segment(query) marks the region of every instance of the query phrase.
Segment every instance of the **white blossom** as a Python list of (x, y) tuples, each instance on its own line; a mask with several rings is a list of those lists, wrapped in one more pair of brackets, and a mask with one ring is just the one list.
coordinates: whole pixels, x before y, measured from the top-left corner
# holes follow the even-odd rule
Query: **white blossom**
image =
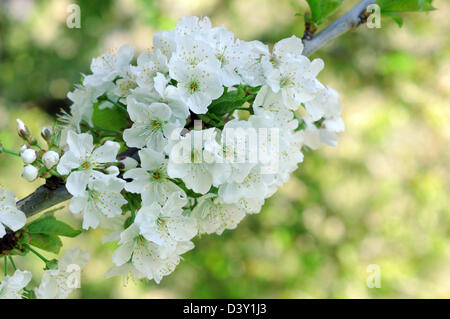
[(10, 190), (4, 189), (0, 186), (0, 239), (6, 234), (5, 226), (9, 228), (13, 231), (16, 231), (20, 229), (25, 225), (26, 221), (26, 217), (24, 213), (18, 209), (17, 209), (15, 196)]
[(113, 177), (96, 179), (88, 183), (88, 189), (74, 196), (71, 200), (69, 208), (72, 213), (78, 213), (84, 210), (83, 223), (83, 229), (97, 228), (101, 220), (102, 216), (113, 217), (120, 215), (122, 211), (121, 207), (128, 202), (124, 198), (120, 193), (125, 185), (125, 181), (121, 179)]
[[(191, 241), (183, 242), (178, 242), (174, 250), (170, 255), (166, 254), (167, 250), (161, 250), (161, 246), (147, 240), (140, 234), (138, 225), (133, 224), (122, 232), (120, 237), (119, 246), (113, 255), (113, 261), (118, 268), (130, 262), (139, 274), (143, 274), (149, 280), (153, 279), (158, 284), (163, 277), (172, 273), (181, 260), (180, 255), (193, 248), (194, 246)], [(107, 272), (111, 275), (125, 274), (129, 272), (130, 267), (126, 267), (119, 270), (116, 268)]]
[(23, 298), (22, 294), (24, 289), (32, 279), (32, 275), (31, 272), (27, 271), (16, 270), (13, 276), (6, 276), (0, 284), (0, 299), (21, 299)]
[(39, 287), (35, 289), (36, 297), (39, 299), (64, 299), (68, 297), (73, 290), (80, 287), (81, 272), (82, 268), (86, 265), (90, 257), (88, 252), (83, 251), (78, 248), (71, 248), (62, 256), (58, 263), (57, 269), (45, 270)]
[(21, 176), (21, 177), (30, 182), (34, 181), (38, 176), (38, 170), (35, 166), (31, 165), (27, 165), (22, 169)]
[(30, 164), (37, 160), (36, 151), (32, 149), (30, 149), (29, 148), (20, 153), (20, 154), (22, 161), (26, 164)]
[(197, 233), (196, 220), (188, 216), (183, 215), (183, 211), (182, 207), (187, 204), (186, 194), (182, 193), (172, 193), (166, 203), (162, 207), (155, 202), (148, 206), (143, 206), (138, 212), (136, 216), (135, 223), (139, 228), (141, 233), (146, 239), (163, 247), (162, 249), (174, 250), (178, 242), (191, 240)]
[(143, 205), (149, 205), (155, 202), (162, 204), (166, 201), (170, 194), (183, 191), (170, 179), (167, 172), (167, 163), (168, 161), (162, 153), (159, 153), (151, 149), (143, 149), (139, 151), (139, 155), (141, 162), (141, 167), (128, 170), (124, 175), (124, 178), (133, 180), (125, 185), (125, 189), (130, 192), (141, 194)]
[(221, 157), (221, 146), (217, 143), (216, 138), (217, 132), (213, 129), (198, 131), (194, 130), (182, 137), (173, 147), (170, 153), (168, 167), (168, 173), (171, 178), (181, 178), (187, 187), (197, 193), (204, 194), (208, 192), (213, 185), (218, 186), (226, 180), (230, 173), (230, 168)]
[(152, 103), (149, 105), (138, 102), (132, 98), (127, 99), (127, 109), (131, 119), (134, 122), (132, 127), (124, 131), (123, 138), (129, 147), (137, 147), (141, 148), (147, 146), (157, 151), (161, 151), (164, 148), (167, 138), (175, 127), (179, 126), (178, 122), (169, 122), (172, 112), (168, 105), (163, 103)]
[(58, 153), (54, 151), (46, 151), (42, 157), (42, 161), (46, 167), (47, 169), (51, 169), (53, 167), (58, 164), (60, 158)]
[[(64, 175), (70, 174), (66, 183), (66, 187), (70, 194), (74, 196), (81, 196), (84, 192), (89, 181), (98, 178), (104, 178), (105, 174), (99, 171), (99, 169), (104, 169), (106, 163), (116, 162), (116, 157), (120, 146), (118, 142), (107, 141), (101, 146), (94, 149), (93, 141), (93, 137), (86, 133), (78, 134), (70, 130), (67, 139), (69, 149), (61, 158), (58, 164), (57, 169), (58, 173)], [(71, 172), (74, 168), (78, 170)]]

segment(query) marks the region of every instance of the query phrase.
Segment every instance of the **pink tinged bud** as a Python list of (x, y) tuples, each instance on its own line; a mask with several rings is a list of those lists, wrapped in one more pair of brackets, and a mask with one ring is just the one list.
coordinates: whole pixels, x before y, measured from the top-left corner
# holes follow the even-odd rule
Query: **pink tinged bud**
[(22, 159), (25, 164), (29, 164), (33, 163), (36, 159), (37, 158), (35, 150), (31, 149), (27, 148), (29, 149), (25, 149), (22, 153), (21, 151), (20, 155)]
[(130, 157), (126, 157), (120, 161), (119, 164), (121, 168), (122, 169), (126, 171), (137, 167), (138, 163), (136, 160)]
[(27, 129), (27, 128), (23, 121), (19, 119), (16, 119), (17, 125), (18, 132), (19, 131), (26, 131)]
[(45, 140), (48, 142), (50, 142), (52, 135), (52, 133), (51, 129), (47, 128), (48, 127), (43, 127), (43, 129), (41, 131), (41, 135), (44, 139)]
[(119, 168), (116, 166), (110, 166), (106, 168), (107, 175), (108, 174), (116, 176), (119, 174)]
[(30, 182), (34, 181), (38, 176), (38, 169), (35, 167), (31, 165), (28, 165), (24, 167), (21, 173), (21, 177)]
[(48, 151), (42, 156), (42, 160), (47, 169), (51, 169), (53, 167), (57, 164), (58, 164), (60, 158), (58, 153), (54, 151)]

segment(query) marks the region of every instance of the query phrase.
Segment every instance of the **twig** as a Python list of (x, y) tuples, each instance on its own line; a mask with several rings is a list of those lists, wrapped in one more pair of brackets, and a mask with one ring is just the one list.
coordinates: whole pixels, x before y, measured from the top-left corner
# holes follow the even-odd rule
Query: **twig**
[(361, 24), (365, 22), (367, 18), (364, 14), (368, 5), (377, 3), (375, 0), (361, 0), (358, 4), (332, 23), (326, 28), (310, 39), (306, 39), (303, 41), (304, 47), (303, 53), (306, 57), (310, 55), (344, 33), (349, 31), (357, 27)]

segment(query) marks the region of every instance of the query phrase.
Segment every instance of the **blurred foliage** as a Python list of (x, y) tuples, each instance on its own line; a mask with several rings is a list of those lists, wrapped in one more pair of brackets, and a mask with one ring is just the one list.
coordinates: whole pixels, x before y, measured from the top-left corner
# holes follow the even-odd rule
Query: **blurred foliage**
[[(341, 37), (314, 55), (324, 59), (326, 66), (319, 78), (340, 92), (346, 129), (337, 148), (326, 148), (305, 154), (305, 161), (287, 184), (269, 200), (259, 215), (249, 216), (233, 231), (227, 231), (221, 236), (205, 236), (195, 241), (196, 248), (184, 255), (184, 259), (173, 274), (158, 284), (131, 280), (125, 285), (121, 278), (103, 279), (103, 274), (112, 264), (110, 260), (116, 244), (101, 245), (101, 230), (84, 233), (74, 239), (62, 238), (64, 249), (76, 246), (88, 250), (93, 258), (85, 270), (83, 286), (73, 297), (94, 298), (196, 298), (262, 298), (429, 297), (450, 298), (450, 166), (450, 111), (449, 107), (450, 93), (450, 2), (442, 0), (432, 2), (438, 10), (422, 14), (404, 13), (405, 24), (400, 30), (391, 19), (382, 19), (382, 29), (360, 28)], [(136, 0), (104, 1), (74, 1), (81, 6), (81, 29), (66, 28), (68, 0), (12, 0), (0, 2), (0, 140), (9, 149), (18, 149), (21, 143), (15, 133), (15, 118), (21, 117), (37, 135), (43, 125), (51, 125), (56, 110), (67, 105), (66, 94), (80, 78), (80, 73), (88, 72), (91, 58), (126, 43), (134, 45), (139, 53), (151, 46), (152, 34), (157, 30), (170, 28), (184, 15), (208, 15), (216, 26), (224, 24), (241, 39), (257, 39), (270, 43), (293, 34), (302, 36), (304, 20), (294, 14), (308, 9), (307, 1), (293, 0), (152, 1)], [(40, 183), (27, 183), (19, 178), (22, 163), (0, 155), (0, 184), (13, 190), (18, 197), (24, 197)], [(37, 274), (33, 280), (37, 284), (44, 265), (33, 256), (17, 257), (16, 264)], [(381, 268), (381, 289), (368, 289), (366, 267), (375, 263)], [(64, 222), (79, 227), (82, 219), (64, 210), (56, 213)], [(342, 14), (357, 1), (344, 1), (333, 17)]]

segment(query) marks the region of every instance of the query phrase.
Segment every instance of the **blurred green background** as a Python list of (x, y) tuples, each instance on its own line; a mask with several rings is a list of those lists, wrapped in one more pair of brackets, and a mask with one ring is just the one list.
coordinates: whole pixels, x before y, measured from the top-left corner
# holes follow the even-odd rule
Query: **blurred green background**
[[(65, 240), (65, 249), (75, 246), (90, 250), (92, 259), (83, 273), (83, 286), (72, 297), (95, 298), (345, 298), (450, 297), (450, 102), (450, 2), (443, 0), (433, 3), (437, 10), (427, 14), (404, 14), (405, 24), (400, 30), (391, 20), (382, 19), (382, 29), (369, 29), (364, 26), (343, 36), (314, 55), (324, 59), (326, 66), (318, 78), (340, 92), (346, 129), (337, 148), (326, 147), (306, 154), (304, 162), (286, 185), (268, 201), (259, 215), (249, 216), (233, 231), (227, 231), (221, 236), (204, 236), (195, 240), (196, 248), (184, 255), (184, 259), (173, 274), (157, 285), (153, 282), (133, 281), (123, 282), (121, 278), (103, 279), (103, 273), (112, 265), (111, 257), (115, 244), (101, 245), (102, 230), (91, 231), (73, 239)], [(183, 15), (210, 16), (215, 26), (224, 24), (240, 38), (273, 43), (292, 34), (303, 35), (303, 18), (294, 15), (308, 8), (303, 0), (227, 0), (169, 1), (119, 0), (115, 1), (23, 0), (2, 0), (0, 4), (0, 139), (7, 148), (18, 149), (21, 143), (15, 132), (15, 118), (20, 117), (37, 135), (43, 125), (51, 125), (57, 111), (68, 106), (66, 95), (80, 79), (80, 73), (88, 73), (91, 58), (126, 43), (136, 46), (138, 52), (151, 47), (154, 31), (172, 28)], [(27, 183), (19, 177), (22, 164), (2, 153), (0, 157), (0, 184), (12, 190), (20, 198), (30, 193), (40, 182)], [(15, 258), (19, 266), (33, 271), (35, 284), (39, 284), (43, 264), (33, 256)], [(66, 26), (67, 8), (70, 3), (78, 3), (81, 9), (81, 29), (70, 29)], [(381, 288), (369, 289), (366, 284), (369, 264), (378, 264), (381, 270)], [(81, 218), (63, 210), (57, 214), (74, 225), (80, 225)], [(338, 15), (358, 2), (346, 0)]]

